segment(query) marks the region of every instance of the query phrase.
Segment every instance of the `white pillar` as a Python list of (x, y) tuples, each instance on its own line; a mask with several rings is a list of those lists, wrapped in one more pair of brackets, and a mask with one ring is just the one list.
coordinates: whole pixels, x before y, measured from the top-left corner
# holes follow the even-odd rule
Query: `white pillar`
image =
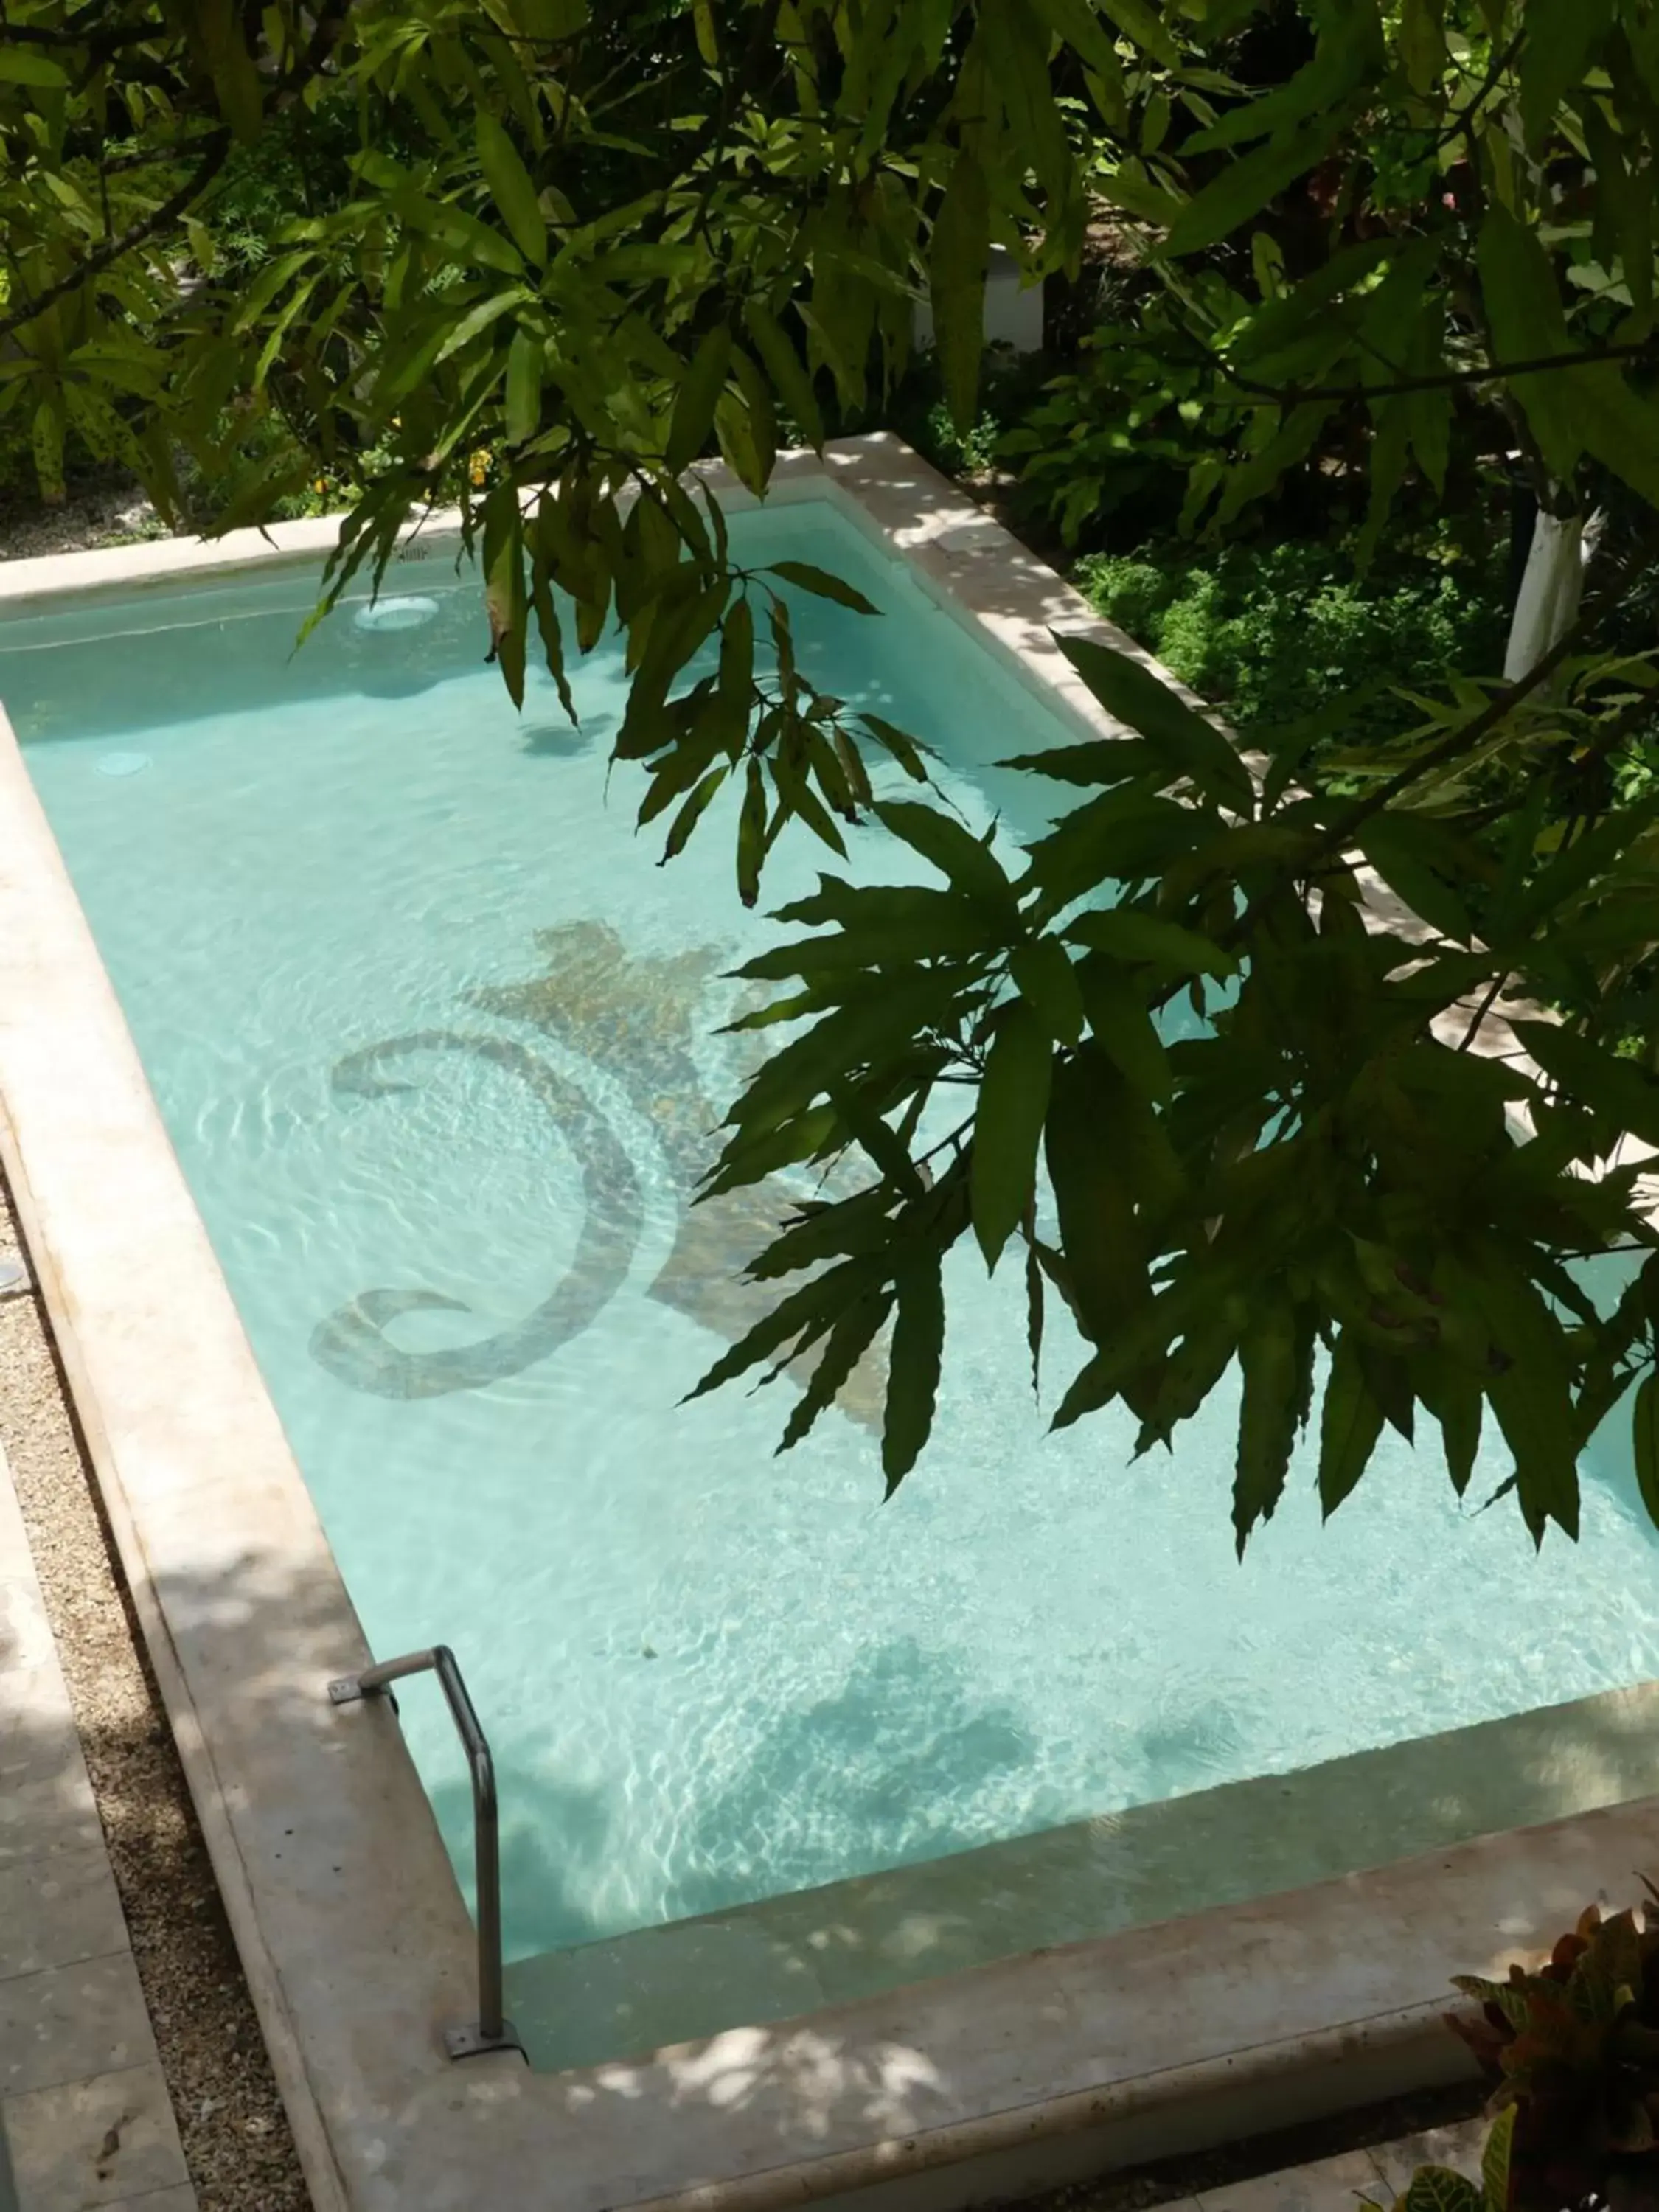
[(1561, 520), (1540, 508), (1535, 519), (1530, 551), (1513, 612), (1504, 672), (1506, 682), (1522, 680), (1553, 647), (1577, 620), (1585, 572), (1600, 537), (1603, 519), (1599, 510), (1586, 522), (1581, 515)]
[[(984, 307), (984, 337), (986, 344), (1005, 344), (1021, 354), (1041, 351), (1043, 339), (1043, 293), (1042, 284), (1024, 283), (1018, 262), (1006, 246), (994, 243), (990, 249)], [(934, 342), (934, 324), (930, 303), (924, 298), (915, 303), (913, 319), (914, 340), (919, 349), (931, 347)]]

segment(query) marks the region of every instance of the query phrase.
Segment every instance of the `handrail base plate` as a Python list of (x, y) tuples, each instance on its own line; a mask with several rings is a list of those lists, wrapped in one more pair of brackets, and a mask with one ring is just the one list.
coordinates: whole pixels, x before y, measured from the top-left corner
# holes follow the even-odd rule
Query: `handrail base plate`
[(503, 2019), (500, 2033), (487, 2038), (477, 2022), (444, 2030), (443, 2039), (449, 2058), (455, 2060), (493, 2051), (514, 2050), (528, 2063), (527, 2053), (516, 2029), (510, 2021)]

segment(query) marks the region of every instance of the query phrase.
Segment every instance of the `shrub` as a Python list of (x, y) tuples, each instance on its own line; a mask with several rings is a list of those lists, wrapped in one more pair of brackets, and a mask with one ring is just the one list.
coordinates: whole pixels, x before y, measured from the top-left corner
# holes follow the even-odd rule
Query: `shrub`
[(1289, 539), (1206, 548), (1170, 541), (1127, 556), (1095, 555), (1077, 564), (1075, 580), (1097, 610), (1164, 661), (1186, 684), (1222, 708), (1239, 732), (1298, 720), (1331, 700), (1375, 684), (1378, 695), (1358, 710), (1352, 735), (1384, 735), (1413, 718), (1392, 688), (1425, 688), (1455, 673), (1500, 665), (1506, 623), (1504, 563), (1495, 551), (1469, 555), (1444, 540), (1406, 547), (1362, 578), (1355, 570), (1350, 540)]
[(1508, 2165), (1508, 2212), (1550, 2212), (1595, 2203), (1652, 2207), (1659, 2197), (1659, 1917), (1625, 1911), (1606, 1920), (1592, 1905), (1537, 1973), (1514, 1967), (1505, 1983), (1460, 1976), (1455, 1986), (1481, 2005), (1479, 2018), (1449, 2022), (1470, 2045), (1494, 2088), (1490, 2110), (1515, 2112)]
[[(1449, 2016), (1448, 2025), (1469, 2045), (1492, 2089), (1486, 2110), (1494, 2117), (1479, 2184), (1436, 2166), (1419, 2169), (1395, 2203), (1394, 2212), (1651, 2212), (1659, 2203), (1659, 1917), (1651, 1904), (1641, 1913), (1625, 1911), (1607, 1918), (1592, 1905), (1537, 1972), (1514, 1966), (1505, 1981), (1459, 1975), (1454, 1984), (1480, 2007), (1475, 2015)], [(1361, 2212), (1384, 2212), (1369, 2200)]]

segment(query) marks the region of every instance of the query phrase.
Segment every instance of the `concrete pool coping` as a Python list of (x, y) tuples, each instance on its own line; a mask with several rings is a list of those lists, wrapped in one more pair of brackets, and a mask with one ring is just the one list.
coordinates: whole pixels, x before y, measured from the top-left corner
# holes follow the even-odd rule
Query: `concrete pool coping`
[[(1545, 1947), (1591, 1898), (1631, 1902), (1659, 1832), (1659, 1795), (1585, 1810), (1583, 1794), (1643, 1786), (1620, 1761), (1573, 1765), (1537, 1809), (1569, 1817), (1434, 1848), (1395, 1863), (1012, 1957), (815, 2012), (565, 2074), (532, 2074), (510, 2056), (447, 2062), (441, 2030), (474, 2012), (472, 1931), (427, 1800), (389, 1710), (329, 1705), (325, 1685), (368, 1659), (358, 1621), (158, 1115), (125, 1024), (12, 734), (0, 716), (0, 1146), (79, 1415), (319, 2212), (600, 2212), (630, 2205), (757, 2212), (893, 2184), (908, 2206), (951, 2203), (1270, 2127), (1462, 2075), (1465, 2055), (1439, 2024), (1449, 1972), (1488, 1970)], [(1102, 735), (1115, 734), (1052, 643), (1050, 625), (1123, 641), (1054, 574), (893, 439), (880, 436), (783, 463), (776, 499), (832, 498), (1039, 694)], [(328, 520), (193, 548), (164, 542), (0, 568), (0, 612), (40, 599), (316, 556), (334, 538)], [(1652, 1736), (1659, 1693), (1651, 1685), (1565, 1710), (1564, 1742), (1592, 1733), (1590, 1706), (1631, 1744)], [(1359, 1754), (1361, 1790), (1421, 1744)], [(1188, 1846), (1214, 1852), (1235, 1832), (1226, 1814)], [(1290, 1778), (1233, 1785), (1271, 1808)]]

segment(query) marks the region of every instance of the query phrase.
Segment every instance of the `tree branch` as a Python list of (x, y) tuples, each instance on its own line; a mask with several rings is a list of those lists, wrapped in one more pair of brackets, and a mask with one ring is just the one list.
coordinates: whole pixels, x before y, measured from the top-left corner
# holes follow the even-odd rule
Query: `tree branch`
[(171, 35), (167, 25), (159, 22), (129, 25), (100, 32), (78, 33), (65, 27), (18, 25), (7, 21), (0, 24), (0, 46), (21, 44), (78, 52), (88, 48), (99, 54), (112, 52), (124, 46), (166, 40)]
[(232, 140), (228, 129), (213, 132), (204, 143), (204, 157), (187, 180), (155, 209), (86, 256), (67, 276), (33, 295), (0, 321), (0, 343), (27, 325), (61, 299), (70, 296), (150, 237), (161, 231), (184, 212), (214, 179), (228, 157)]
[(1396, 379), (1392, 382), (1281, 388), (1244, 375), (1215, 356), (1210, 356), (1218, 372), (1230, 381), (1254, 395), (1285, 406), (1316, 401), (1370, 400), (1461, 387), (1621, 361), (1651, 361), (1659, 357), (1659, 337), (1592, 346), (1581, 351), (1536, 356), (1513, 362), (1489, 362), (1459, 370), (1447, 370)]

